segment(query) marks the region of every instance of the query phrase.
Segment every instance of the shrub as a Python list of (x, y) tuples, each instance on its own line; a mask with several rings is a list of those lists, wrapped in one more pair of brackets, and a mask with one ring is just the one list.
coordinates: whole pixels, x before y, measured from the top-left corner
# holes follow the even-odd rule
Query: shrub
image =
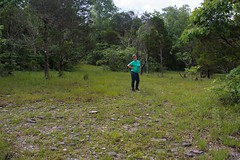
[(131, 55), (135, 53), (136, 52), (135, 48), (131, 48), (131, 47), (124, 49), (121, 48), (116, 46), (112, 46), (102, 51), (103, 55), (103, 57), (96, 62), (96, 65), (107, 66), (108, 66), (110, 70), (115, 71), (127, 71), (127, 64), (132, 60)]
[(104, 60), (104, 52), (109, 46), (108, 44), (104, 43), (97, 43), (96, 46), (95, 50), (90, 54), (88, 55), (86, 60), (88, 64), (95, 65), (101, 65), (102, 63), (97, 62), (100, 60)]
[(228, 74), (223, 82), (223, 83), (224, 84), (219, 87), (218, 88), (218, 93), (220, 94), (220, 98), (223, 103), (226, 104), (236, 104), (240, 102), (240, 66), (238, 66), (238, 67), (230, 71), (230, 73)]
[(200, 67), (198, 64), (197, 66), (193, 66), (190, 68), (185, 68), (185, 72), (187, 76), (188, 75), (196, 80), (198, 79), (199, 71)]

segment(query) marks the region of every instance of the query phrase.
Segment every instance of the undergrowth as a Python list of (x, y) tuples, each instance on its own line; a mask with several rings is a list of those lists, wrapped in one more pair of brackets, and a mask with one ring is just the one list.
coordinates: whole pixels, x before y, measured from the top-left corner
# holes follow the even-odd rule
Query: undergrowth
[(42, 72), (17, 72), (14, 76), (1, 78), (0, 82), (0, 128), (2, 133), (3, 141), (12, 146), (4, 146), (6, 153), (16, 159), (185, 159), (193, 157), (197, 159), (216, 159), (239, 158), (240, 140), (240, 117), (239, 106), (223, 106), (208, 89), (212, 84), (212, 79), (204, 79), (196, 81), (181, 78), (176, 72), (166, 72), (162, 78), (157, 74), (141, 75), (140, 92), (132, 92), (130, 85), (130, 73), (105, 71), (100, 67), (81, 65), (73, 72), (66, 72), (62, 78), (58, 78), (56, 73), (52, 71), (50, 80), (44, 80)]

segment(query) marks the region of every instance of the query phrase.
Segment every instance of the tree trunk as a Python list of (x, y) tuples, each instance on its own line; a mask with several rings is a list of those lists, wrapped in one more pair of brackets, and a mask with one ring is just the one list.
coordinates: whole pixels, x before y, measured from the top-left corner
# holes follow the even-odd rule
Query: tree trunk
[(145, 55), (146, 69), (146, 73), (149, 74), (149, 69), (148, 58), (148, 54), (146, 50), (145, 51)]
[(63, 69), (64, 63), (63, 64), (64, 59), (63, 61), (63, 57), (60, 53), (59, 62), (58, 75), (60, 77), (62, 77), (63, 73)]
[(207, 72), (207, 76), (209, 80), (210, 78), (210, 70), (208, 68)]
[(46, 18), (44, 21), (44, 68), (45, 78), (47, 79), (51, 78), (49, 76), (49, 61), (48, 54), (49, 56), (48, 49), (48, 44), (47, 29), (48, 29), (47, 27), (48, 23)]
[(160, 69), (160, 73), (163, 78), (163, 50), (164, 49), (160, 48), (160, 55), (159, 53), (160, 59), (160, 66), (161, 64)]
[(49, 67), (48, 56), (48, 52), (46, 49), (44, 52), (44, 61), (45, 59), (44, 68), (45, 78), (48, 79), (49, 79)]

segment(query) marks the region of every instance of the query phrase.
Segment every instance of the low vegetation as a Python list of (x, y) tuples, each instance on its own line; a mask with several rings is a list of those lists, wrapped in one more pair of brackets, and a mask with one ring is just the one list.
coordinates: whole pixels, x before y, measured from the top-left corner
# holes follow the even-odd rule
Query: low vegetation
[(82, 159), (178, 159), (194, 158), (199, 159), (240, 159), (240, 114), (238, 105), (223, 106), (209, 88), (212, 86), (213, 79), (204, 79), (196, 81), (182, 78), (176, 72), (166, 72), (163, 78), (157, 74), (145, 74), (141, 77), (140, 92), (132, 92), (130, 88), (130, 74), (125, 72), (112, 72), (104, 70), (100, 67), (81, 65), (72, 72), (67, 73), (61, 78), (57, 78), (57, 72), (52, 72), (49, 80), (44, 79), (41, 72), (17, 72), (11, 77), (1, 77), (0, 82), (0, 128), (1, 132), (0, 149), (5, 152), (0, 154), (1, 159)]

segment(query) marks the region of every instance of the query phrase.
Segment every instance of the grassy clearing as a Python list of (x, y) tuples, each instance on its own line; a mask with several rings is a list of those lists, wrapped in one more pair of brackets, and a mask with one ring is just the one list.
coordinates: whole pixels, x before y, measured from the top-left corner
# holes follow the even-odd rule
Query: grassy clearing
[(3, 139), (0, 144), (9, 155), (16, 159), (132, 159), (187, 159), (192, 157), (196, 159), (216, 159), (239, 158), (240, 142), (240, 115), (239, 106), (222, 106), (208, 89), (211, 85), (212, 80), (206, 80), (194, 81), (181, 78), (177, 73), (167, 72), (163, 78), (156, 74), (142, 75), (140, 85), (141, 92), (131, 92), (130, 87), (130, 73), (125, 73), (104, 71), (99, 67), (81, 65), (73, 72), (65, 73), (64, 78), (57, 78), (57, 73), (53, 72), (50, 80), (43, 79), (43, 73), (37, 72), (18, 72), (12, 77), (5, 77), (0, 79), (0, 127)]

